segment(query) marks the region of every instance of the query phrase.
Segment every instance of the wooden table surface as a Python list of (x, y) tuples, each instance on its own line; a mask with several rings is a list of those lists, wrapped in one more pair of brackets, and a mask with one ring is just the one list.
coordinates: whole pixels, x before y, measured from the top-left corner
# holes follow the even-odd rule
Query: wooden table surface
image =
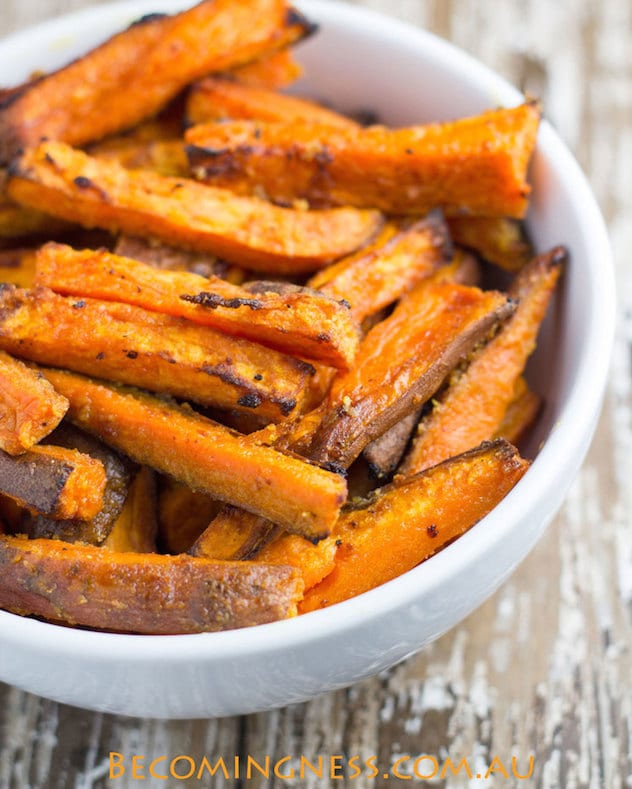
[[(496, 755), (508, 766), (514, 753), (523, 772), (530, 754), (534, 756), (533, 776), (526, 780), (496, 778), (473, 785), (576, 788), (632, 787), (632, 383), (630, 374), (632, 329), (632, 2), (621, 0), (356, 0), (357, 4), (384, 11), (449, 38), (524, 89), (543, 98), (547, 114), (585, 168), (608, 221), (615, 252), (621, 309), (609, 391), (595, 442), (563, 510), (534, 551), (496, 595), (458, 627), (416, 657), (381, 676), (303, 704), (265, 714), (209, 721), (167, 722), (121, 718), (68, 708), (0, 684), (0, 789), (137, 786), (132, 778), (107, 779), (109, 752), (224, 757), (227, 761), (240, 754), (277, 759), (289, 754), (315, 760), (319, 754), (376, 755), (383, 765), (406, 753), (470, 758), (486, 765)], [(1, 0), (0, 35), (46, 18), (94, 3), (89, 0)], [(268, 784), (262, 780), (243, 781), (243, 786), (340, 786), (341, 780), (277, 779)], [(394, 786), (395, 780), (359, 778), (348, 783), (358, 789)], [(433, 786), (470, 786), (463, 774), (457, 779), (433, 782)], [(169, 783), (178, 786), (211, 785), (193, 780)], [(146, 780), (142, 785), (165, 787), (168, 782)], [(230, 786), (219, 774), (212, 786)]]

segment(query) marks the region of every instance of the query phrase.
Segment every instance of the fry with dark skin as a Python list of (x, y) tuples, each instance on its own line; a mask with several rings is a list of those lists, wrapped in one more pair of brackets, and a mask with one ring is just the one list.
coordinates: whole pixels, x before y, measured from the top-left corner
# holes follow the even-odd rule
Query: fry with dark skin
[(28, 540), (17, 537), (1, 536), (0, 541), (0, 607), (14, 613), (34, 616), (95, 629), (146, 634), (177, 634), (216, 631), (256, 625), (293, 616), (302, 593), (302, 582), (296, 570), (285, 567), (241, 562), (225, 563), (183, 556), (172, 557), (153, 553), (115, 552), (89, 546), (73, 545), (56, 540)]
[(0, 451), (0, 493), (12, 498), (20, 505), (34, 512), (56, 519), (81, 518), (89, 519), (95, 516), (102, 505), (106, 479), (105, 470), (100, 462), (77, 451), (54, 446), (39, 445), (16, 457)]
[(0, 109), (0, 161), (7, 162), (19, 149), (39, 143), (42, 138), (61, 140), (76, 145), (82, 145), (131, 126), (156, 113), (189, 83), (211, 72), (237, 67), (301, 39), (314, 28), (283, 0), (204, 0), (192, 8), (174, 16), (159, 14), (149, 15), (66, 67), (30, 83), (9, 98)]
[(513, 312), (513, 306), (501, 293), (462, 286), (447, 282), (428, 282), (421, 285), (402, 299), (390, 317), (375, 326), (362, 341), (356, 364), (350, 372), (337, 377), (323, 406), (323, 418), (311, 442), (309, 456), (318, 462), (326, 462), (348, 467), (368, 443), (384, 433), (406, 414), (420, 406), (431, 397), (454, 366), (500, 321)]
[(308, 591), (298, 609), (303, 613), (341, 602), (378, 586), (413, 568), (470, 528), (492, 510), (516, 484), (528, 469), (529, 462), (521, 458), (516, 449), (506, 442), (499, 440), (451, 459), (422, 473), (378, 490), (360, 507), (350, 507), (342, 514), (333, 534), (338, 542), (334, 569), (323, 581)]
[(123, 511), (134, 475), (138, 470), (131, 461), (103, 443), (97, 438), (81, 430), (65, 420), (49, 438), (49, 444), (69, 450), (77, 450), (85, 456), (101, 463), (105, 472), (106, 480), (101, 503), (97, 512), (91, 517), (73, 516), (55, 519), (41, 514), (23, 517), (18, 531), (32, 538), (51, 538), (96, 545), (100, 545), (106, 540)]
[(38, 363), (63, 367), (87, 374), (170, 394), (205, 405), (254, 412), (263, 419), (274, 421), (290, 414), (304, 399), (312, 369), (308, 364), (242, 339), (234, 338), (180, 319), (149, 312), (133, 306), (84, 298), (62, 297), (45, 288), (21, 290), (5, 286), (0, 291), (0, 348)]
[(137, 261), (113, 255), (105, 250), (89, 250), (77, 251), (67, 246), (50, 243), (40, 249), (37, 256), (36, 282), (64, 295), (83, 296), (134, 305), (152, 311), (186, 319), (199, 325), (208, 326), (226, 334), (251, 340), (285, 353), (345, 369), (351, 365), (359, 344), (359, 329), (345, 304), (317, 292), (293, 287), (283, 294), (262, 288), (263, 293), (253, 294), (218, 277), (206, 278), (192, 273), (157, 270)]
[(229, 120), (259, 120), (270, 122), (293, 123), (316, 123), (353, 128), (359, 127), (356, 122), (340, 114), (309, 100), (243, 84), (237, 81), (215, 77), (208, 77), (194, 85), (188, 95), (185, 113), (188, 124), (192, 125)]
[(404, 476), (417, 473), (493, 437), (500, 428), (508, 407), (513, 400), (517, 381), (522, 374), (527, 360), (534, 349), (538, 332), (567, 256), (564, 248), (559, 247), (537, 257), (520, 272), (510, 288), (510, 295), (519, 302), (514, 314), (495, 337), (475, 354), (466, 370), (451, 383), (445, 394), (419, 426), (419, 432), (400, 470)]
[(201, 125), (187, 131), (188, 153), (193, 173), (201, 180), (249, 195), (255, 189), (263, 189), (269, 198), (286, 204), (303, 199), (315, 206), (352, 205), (361, 208), (376, 208), (388, 214), (423, 214), (433, 208), (441, 208), (447, 213), (495, 216), (523, 217), (526, 211), (530, 189), (526, 179), (527, 167), (536, 142), (540, 111), (533, 103), (514, 108), (490, 111), (479, 116), (446, 123), (392, 130), (379, 126), (358, 129), (305, 123), (271, 123), (244, 121)]
[(5, 352), (0, 351), (0, 449), (12, 455), (21, 454), (38, 443), (55, 429), (68, 409), (68, 401), (57, 393), (46, 379)]
[(379, 212), (349, 208), (309, 211), (278, 207), (258, 198), (238, 196), (227, 190), (214, 188), (183, 178), (170, 178), (147, 171), (129, 171), (114, 162), (107, 162), (91, 157), (62, 143), (47, 142), (27, 151), (11, 165), (7, 193), (18, 203), (74, 221), (83, 226), (158, 238), (169, 244), (214, 254), (254, 270), (280, 274), (298, 274), (310, 272), (362, 246), (379, 230), (382, 220)]
[(329, 533), (346, 498), (346, 484), (344, 478), (292, 456), (261, 445), (197, 414), (141, 392), (94, 381), (66, 371), (43, 369), (44, 374), (70, 402), (69, 419), (142, 465), (147, 465), (221, 501), (231, 503), (315, 540), (321, 539)]

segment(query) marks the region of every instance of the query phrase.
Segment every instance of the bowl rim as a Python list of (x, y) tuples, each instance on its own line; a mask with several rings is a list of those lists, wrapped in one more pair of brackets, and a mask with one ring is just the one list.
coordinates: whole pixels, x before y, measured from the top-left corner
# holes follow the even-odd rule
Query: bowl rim
[[(78, 653), (110, 662), (128, 661), (177, 662), (204, 659), (207, 663), (276, 651), (281, 643), (286, 650), (350, 630), (412, 601), (464, 571), (464, 566), (509, 536), (514, 512), (532, 513), (536, 501), (560, 486), (560, 479), (577, 466), (586, 453), (585, 436), (593, 430), (603, 396), (614, 337), (615, 307), (614, 273), (610, 245), (605, 224), (586, 178), (569, 150), (547, 121), (542, 122), (538, 139), (538, 155), (562, 170), (575, 198), (575, 208), (584, 231), (583, 243), (591, 260), (599, 260), (601, 268), (588, 267), (597, 298), (591, 302), (592, 314), (585, 316), (593, 328), (583, 349), (563, 411), (523, 480), (477, 525), (426, 562), (377, 588), (330, 607), (289, 619), (241, 629), (220, 632), (169, 636), (121, 634), (71, 628), (0, 611), (0, 631), (3, 640), (40, 650), (44, 638), (50, 651), (59, 654)], [(429, 32), (370, 9), (331, 0), (298, 0), (297, 5), (317, 21), (331, 19), (354, 28), (354, 32), (374, 34), (377, 27), (381, 35), (425, 50), (440, 67), (463, 70), (471, 84), (486, 85), (501, 104), (512, 106), (524, 100), (522, 94), (501, 76), (453, 44)], [(63, 30), (96, 21), (106, 13), (135, 13), (160, 7), (177, 9), (191, 5), (183, 0), (121, 0), (103, 5), (89, 7), (33, 25), (0, 41), (0, 49), (25, 43), (33, 35), (50, 37)]]

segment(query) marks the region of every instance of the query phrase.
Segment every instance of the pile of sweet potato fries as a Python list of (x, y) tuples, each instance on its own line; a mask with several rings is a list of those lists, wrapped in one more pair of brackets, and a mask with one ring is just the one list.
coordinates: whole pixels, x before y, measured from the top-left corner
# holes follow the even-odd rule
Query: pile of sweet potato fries
[[(308, 99), (281, 92), (302, 73), (291, 48), (316, 28), (284, 0), (206, 0), (180, 14), (146, 16), (69, 66), (0, 92), (0, 474), (0, 608), (54, 622), (122, 632), (168, 634), (221, 630), (265, 623), (331, 605), (377, 586), (418, 565), (484, 517), (522, 477), (529, 465), (515, 447), (535, 419), (542, 402), (523, 375), (566, 256), (562, 247), (534, 257), (521, 224), (530, 199), (527, 175), (541, 113), (533, 102), (453, 122), (396, 129), (362, 123)], [(481, 276), (490, 275), (509, 283), (505, 291), (481, 288)]]

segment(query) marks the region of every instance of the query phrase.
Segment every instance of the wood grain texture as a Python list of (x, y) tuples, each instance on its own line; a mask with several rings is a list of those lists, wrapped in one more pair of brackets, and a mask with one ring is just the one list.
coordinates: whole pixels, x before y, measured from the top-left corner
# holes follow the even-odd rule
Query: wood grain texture
[[(606, 405), (590, 455), (562, 511), (532, 554), (494, 597), (458, 627), (416, 657), (378, 677), (307, 703), (261, 715), (215, 721), (177, 722), (140, 721), (74, 710), (0, 685), (0, 789), (135, 786), (133, 779), (107, 780), (108, 752), (202, 756), (232, 758), (238, 753), (277, 759), (290, 754), (316, 760), (318, 755), (377, 756), (381, 766), (388, 766), (401, 754), (435, 754), (439, 759), (467, 757), (484, 766), (496, 754), (508, 763), (514, 753), (522, 770), (530, 753), (535, 754), (535, 771), (529, 780), (502, 779), (471, 783), (462, 776), (428, 784), (454, 789), (471, 785), (592, 789), (632, 786), (632, 382), (630, 366), (632, 355), (632, 191), (628, 182), (632, 164), (632, 58), (630, 54), (632, 4), (625, 0), (358, 0), (356, 4), (381, 10), (445, 36), (544, 101), (547, 114), (585, 167), (608, 220), (615, 252), (621, 306), (616, 347)], [(91, 4), (89, 0), (2, 0), (0, 29), (3, 34), (49, 16)], [(308, 778), (243, 781), (245, 787), (340, 787), (342, 780)], [(398, 785), (393, 780), (360, 778), (347, 783), (358, 789)], [(220, 775), (211, 783), (177, 780), (177, 786), (233, 786)], [(167, 786), (167, 782), (146, 780), (144, 786)]]

